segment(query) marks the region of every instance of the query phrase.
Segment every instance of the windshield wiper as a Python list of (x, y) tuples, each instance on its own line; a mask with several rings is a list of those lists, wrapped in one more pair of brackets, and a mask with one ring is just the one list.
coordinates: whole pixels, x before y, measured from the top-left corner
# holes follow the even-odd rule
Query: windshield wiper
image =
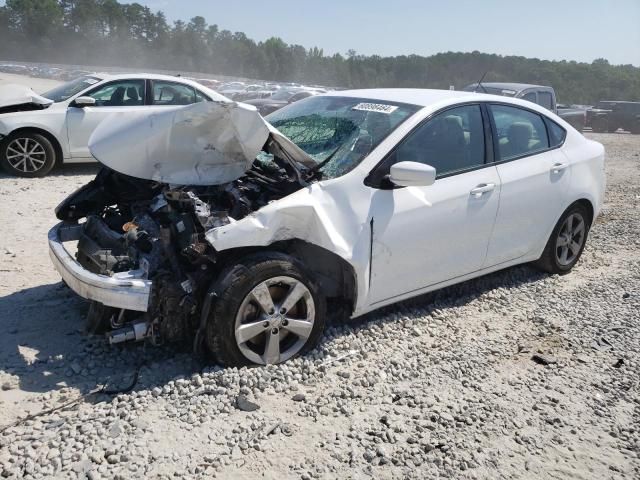
[(320, 169), (324, 166), (335, 156), (337, 152), (341, 149), (342, 145), (339, 145), (336, 149), (331, 152), (328, 157), (307, 171), (308, 177), (310, 177), (314, 174)]

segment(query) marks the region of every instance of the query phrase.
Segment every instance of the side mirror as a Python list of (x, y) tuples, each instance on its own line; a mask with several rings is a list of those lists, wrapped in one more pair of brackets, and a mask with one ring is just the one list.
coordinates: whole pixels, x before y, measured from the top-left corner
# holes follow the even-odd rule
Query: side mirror
[(391, 166), (390, 171), (389, 180), (395, 185), (404, 187), (415, 186), (427, 186), (431, 185), (435, 182), (436, 174), (435, 168), (429, 165), (410, 161), (401, 161)]
[(89, 106), (92, 106), (96, 104), (96, 100), (92, 97), (86, 96), (80, 96), (73, 101), (72, 106), (81, 108)]

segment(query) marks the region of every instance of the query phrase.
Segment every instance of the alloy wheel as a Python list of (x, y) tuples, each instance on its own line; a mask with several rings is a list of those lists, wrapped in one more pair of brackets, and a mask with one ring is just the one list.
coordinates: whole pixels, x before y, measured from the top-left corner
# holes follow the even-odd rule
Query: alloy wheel
[(556, 240), (556, 260), (562, 266), (567, 266), (574, 262), (580, 253), (585, 239), (586, 229), (586, 224), (584, 219), (580, 213), (573, 213), (566, 218), (561, 227)]
[(274, 364), (284, 362), (298, 353), (308, 341), (313, 329), (315, 318), (315, 304), (310, 291), (300, 280), (287, 276), (278, 276), (266, 280), (258, 284), (246, 295), (237, 312), (235, 323), (235, 333), (236, 343), (241, 353), (251, 362), (259, 364)]
[(45, 166), (46, 160), (46, 152), (44, 146), (36, 140), (32, 138), (16, 138), (7, 145), (6, 156), (6, 160), (12, 168), (18, 171), (26, 173), (33, 173), (39, 171)]

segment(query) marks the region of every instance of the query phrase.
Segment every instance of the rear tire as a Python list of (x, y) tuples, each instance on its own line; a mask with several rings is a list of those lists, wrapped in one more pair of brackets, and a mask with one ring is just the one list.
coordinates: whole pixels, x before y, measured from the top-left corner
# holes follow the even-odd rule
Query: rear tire
[(584, 249), (591, 224), (590, 213), (585, 206), (578, 203), (568, 208), (563, 214), (557, 223), (550, 237), (540, 258), (532, 264), (538, 268), (552, 274), (568, 274), (578, 261)]
[(48, 174), (54, 166), (56, 162), (56, 155), (54, 147), (49, 139), (40, 134), (32, 132), (18, 132), (8, 136), (0, 146), (0, 164), (4, 170), (8, 173), (16, 176), (29, 178), (42, 177)]
[(326, 314), (326, 300), (309, 272), (297, 259), (278, 252), (264, 252), (245, 257), (224, 270), (209, 290), (214, 299), (207, 318), (205, 340), (208, 348), (220, 363), (227, 366), (280, 363), (305, 353), (315, 346), (323, 332)]

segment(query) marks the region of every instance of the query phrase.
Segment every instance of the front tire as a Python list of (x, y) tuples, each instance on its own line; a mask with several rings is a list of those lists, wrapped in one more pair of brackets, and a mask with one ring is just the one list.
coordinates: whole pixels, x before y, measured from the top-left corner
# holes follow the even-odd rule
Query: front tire
[(278, 252), (269, 252), (248, 256), (223, 271), (208, 292), (215, 297), (206, 322), (206, 343), (208, 348), (216, 357), (219, 362), (227, 366), (240, 366), (254, 364), (278, 364), (305, 353), (315, 346), (323, 332), (326, 314), (326, 300), (314, 280), (312, 275), (297, 259)]
[(578, 261), (584, 249), (591, 224), (591, 220), (589, 212), (585, 206), (580, 204), (575, 204), (566, 210), (557, 223), (546, 245), (542, 255), (534, 264), (538, 268), (552, 274), (566, 274), (573, 268)]
[(7, 173), (17, 176), (31, 178), (38, 177), (42, 177), (48, 174), (55, 165), (56, 157), (55, 150), (50, 140), (44, 136), (33, 132), (20, 132), (10, 135), (4, 140), (0, 146), (0, 164)]

